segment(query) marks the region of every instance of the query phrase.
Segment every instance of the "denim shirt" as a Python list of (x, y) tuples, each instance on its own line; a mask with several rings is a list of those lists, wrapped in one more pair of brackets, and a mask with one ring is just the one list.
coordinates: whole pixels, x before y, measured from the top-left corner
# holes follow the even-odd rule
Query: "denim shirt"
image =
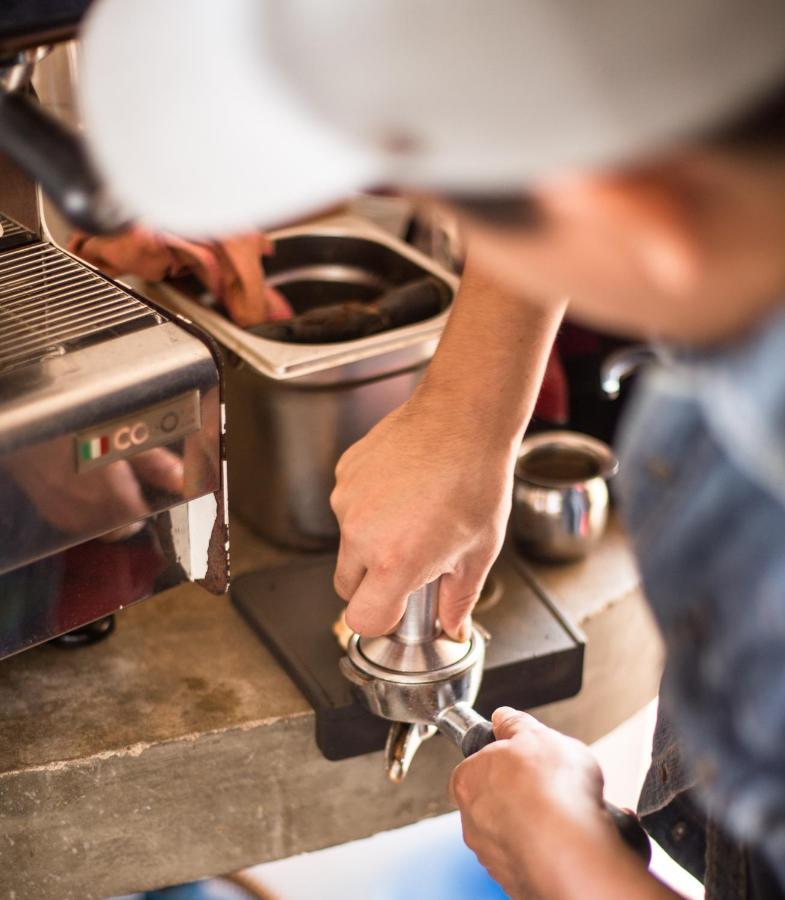
[[(635, 548), (646, 593), (666, 643), (667, 657), (660, 698), (679, 743), (661, 726), (655, 742), (655, 756), (641, 802), (641, 813), (654, 814), (674, 801), (680, 804), (681, 839), (696, 825), (710, 831), (715, 822), (722, 833), (761, 854), (780, 883), (776, 893), (785, 896), (785, 313), (779, 313), (753, 334), (719, 351), (674, 353), (647, 374), (624, 424), (620, 446), (621, 466), (616, 486), (623, 515)], [(716, 852), (711, 866), (726, 864), (729, 872), (705, 871), (708, 897), (756, 897), (730, 851)], [(683, 793), (694, 781), (698, 785), (694, 796)]]

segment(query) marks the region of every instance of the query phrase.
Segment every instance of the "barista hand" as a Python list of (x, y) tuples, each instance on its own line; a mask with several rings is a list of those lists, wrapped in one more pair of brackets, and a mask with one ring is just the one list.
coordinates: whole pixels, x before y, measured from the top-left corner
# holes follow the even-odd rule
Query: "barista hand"
[(336, 592), (349, 603), (346, 623), (360, 634), (375, 635), (393, 630), (403, 612), (408, 594), (442, 575), (438, 610), (442, 626), (453, 638), (462, 639), (469, 626), (468, 617), (501, 545), (511, 504), (512, 476), (518, 446), (532, 410), (563, 309), (563, 303), (539, 304), (503, 293), (489, 277), (475, 270), (470, 250), (461, 285), (443, 337), (425, 379), (413, 397), (343, 455), (336, 469), (337, 482), (331, 501), (342, 532), (335, 579)]
[(335, 578), (336, 591), (349, 602), (347, 625), (363, 634), (374, 635), (392, 630), (403, 613), (408, 593), (442, 575), (439, 600), (441, 625), (450, 635), (463, 640), (469, 614), (502, 543), (510, 507), (515, 448), (495, 441), (482, 424), (482, 417), (468, 407), (458, 414), (459, 397), (452, 403), (444, 392), (434, 389), (426, 381), (409, 401), (380, 422), (369, 434), (345, 453), (336, 468), (337, 484), (331, 502), (341, 527), (341, 541)]
[(254, 232), (210, 242), (188, 241), (171, 234), (158, 234), (136, 225), (117, 235), (90, 235), (77, 231), (69, 238), (68, 249), (110, 276), (136, 275), (148, 281), (154, 282), (191, 273), (195, 275), (212, 295), (224, 305), (230, 318), (244, 328), (269, 319), (290, 318), (293, 312), (281, 294), (266, 284), (261, 258), (274, 252), (273, 244), (262, 232)]
[(547, 727), (525, 713), (502, 707), (494, 712), (493, 721), (497, 741), (458, 765), (453, 774), (449, 788), (461, 812), (464, 839), (490, 874), (513, 900), (533, 898), (597, 900), (615, 897), (656, 899), (677, 897), (653, 877), (621, 840), (603, 805), (603, 775), (588, 747)]

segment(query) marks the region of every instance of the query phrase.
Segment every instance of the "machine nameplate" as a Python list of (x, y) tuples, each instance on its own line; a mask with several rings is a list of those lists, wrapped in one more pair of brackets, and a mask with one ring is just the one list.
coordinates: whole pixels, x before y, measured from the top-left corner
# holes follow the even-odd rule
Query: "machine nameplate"
[(131, 415), (99, 425), (75, 435), (75, 454), (77, 471), (81, 473), (132, 456), (138, 452), (169, 444), (199, 429), (201, 425), (199, 394), (198, 389), (139, 411)]

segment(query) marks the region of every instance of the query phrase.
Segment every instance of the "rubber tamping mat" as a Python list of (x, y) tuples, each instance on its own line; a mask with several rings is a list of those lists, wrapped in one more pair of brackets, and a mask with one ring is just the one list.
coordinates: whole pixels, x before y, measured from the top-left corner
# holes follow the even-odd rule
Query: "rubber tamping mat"
[[(316, 714), (316, 741), (324, 756), (334, 761), (383, 749), (389, 724), (367, 712), (354, 697), (351, 686), (338, 669), (343, 653), (331, 628), (345, 606), (332, 587), (335, 556), (320, 556), (246, 574), (233, 581), (231, 600), (313, 706)], [(487, 601), (482, 601), (474, 618), (489, 632), (483, 680), (476, 707), (486, 717), (501, 704), (525, 710), (575, 695), (582, 685), (584, 638), (578, 629), (570, 623), (516, 555), (508, 548), (496, 563), (489, 579)]]

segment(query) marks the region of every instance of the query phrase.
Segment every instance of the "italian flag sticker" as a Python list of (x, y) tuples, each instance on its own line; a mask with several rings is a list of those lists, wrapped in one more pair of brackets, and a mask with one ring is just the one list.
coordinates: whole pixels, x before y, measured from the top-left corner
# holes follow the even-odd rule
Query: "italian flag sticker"
[(105, 455), (109, 452), (109, 440), (108, 436), (102, 436), (88, 440), (82, 441), (80, 445), (80, 455), (83, 460), (93, 460), (101, 457)]

